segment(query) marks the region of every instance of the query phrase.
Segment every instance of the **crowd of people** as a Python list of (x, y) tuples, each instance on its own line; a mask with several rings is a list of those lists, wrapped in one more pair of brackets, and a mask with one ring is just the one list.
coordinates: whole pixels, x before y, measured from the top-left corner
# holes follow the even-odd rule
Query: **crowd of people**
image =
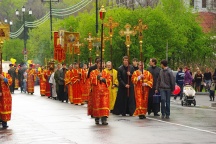
[[(107, 119), (110, 113), (123, 116), (137, 116), (141, 119), (145, 119), (148, 112), (148, 115), (160, 116), (159, 112), (161, 111), (161, 118), (170, 119), (170, 98), (176, 84), (180, 87), (181, 91), (179, 95), (182, 100), (183, 86), (189, 84), (195, 86), (197, 91), (202, 91), (202, 83), (204, 82), (205, 86), (210, 94), (210, 100), (214, 100), (214, 96), (215, 86), (212, 80), (216, 80), (216, 70), (213, 75), (207, 70), (203, 75), (198, 68), (197, 72), (193, 75), (187, 67), (183, 69), (179, 67), (175, 78), (172, 70), (168, 67), (168, 63), (165, 59), (160, 62), (160, 67), (157, 66), (157, 61), (155, 58), (151, 58), (149, 62), (149, 66), (145, 71), (144, 67), (144, 63), (134, 58), (132, 64), (130, 65), (128, 56), (124, 56), (122, 59), (122, 65), (118, 69), (114, 69), (111, 61), (103, 62), (100, 59), (96, 59), (94, 64), (89, 67), (85, 63), (80, 68), (80, 64), (76, 62), (67, 67), (65, 64), (58, 63), (55, 69), (53, 65), (42, 66), (39, 68), (35, 68), (31, 63), (28, 69), (24, 64), (17, 67), (11, 64), (8, 73), (1, 75), (1, 86), (7, 86), (10, 93), (5, 94), (4, 92), (0, 92), (0, 101), (1, 103), (9, 98), (9, 103), (12, 97), (8, 94), (13, 94), (15, 89), (20, 88), (21, 92), (30, 94), (34, 93), (35, 80), (39, 79), (40, 91), (40, 95), (43, 96), (64, 102), (76, 105), (81, 105), (88, 104), (87, 113), (90, 116), (95, 119), (95, 124), (100, 124), (100, 120), (102, 125), (108, 125)], [(0, 118), (2, 122), (3, 128), (7, 128), (7, 121), (10, 120), (9, 115), (5, 120), (3, 115)], [(10, 108), (12, 104), (8, 104)], [(6, 112), (11, 111), (11, 108)], [(177, 95), (173, 97), (176, 99)], [(0, 107), (2, 109), (2, 104)]]
[[(206, 68), (206, 70), (203, 74), (199, 68), (198, 67), (194, 73), (192, 73), (188, 67), (184, 67), (184, 71), (181, 66), (180, 68), (179, 66), (176, 76), (176, 84), (180, 87), (181, 91), (179, 95), (181, 100), (183, 96), (183, 86), (186, 85), (191, 85), (195, 88), (196, 92), (203, 92), (201, 91), (209, 92), (210, 101), (214, 101), (215, 96), (215, 92), (216, 74), (216, 68), (213, 74), (210, 72), (208, 68)], [(176, 99), (177, 95), (173, 98)]]

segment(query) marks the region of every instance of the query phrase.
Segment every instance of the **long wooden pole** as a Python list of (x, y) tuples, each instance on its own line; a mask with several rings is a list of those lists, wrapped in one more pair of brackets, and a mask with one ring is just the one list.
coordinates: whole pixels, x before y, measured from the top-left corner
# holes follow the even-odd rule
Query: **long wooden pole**
[(101, 29), (102, 27), (101, 32), (101, 57), (100, 55), (101, 59), (100, 68), (100, 72), (102, 72), (102, 68), (103, 56), (103, 28), (104, 30), (103, 20), (102, 22)]
[[(127, 45), (127, 49), (128, 63), (128, 72), (130, 72), (130, 55), (129, 51), (130, 45)], [(130, 95), (130, 88), (128, 88), (127, 93), (128, 98)], [(130, 85), (130, 76), (128, 74), (128, 85)]]

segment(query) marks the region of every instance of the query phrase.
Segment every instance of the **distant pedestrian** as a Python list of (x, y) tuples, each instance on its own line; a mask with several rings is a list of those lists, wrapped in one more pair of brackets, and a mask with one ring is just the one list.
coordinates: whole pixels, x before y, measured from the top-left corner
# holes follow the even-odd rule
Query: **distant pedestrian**
[(200, 92), (201, 85), (203, 77), (200, 70), (198, 70), (197, 73), (196, 73), (194, 78), (196, 90), (198, 92)]
[(204, 74), (204, 80), (206, 88), (206, 92), (207, 90), (208, 92), (211, 85), (212, 79), (212, 75), (208, 68), (206, 68), (206, 72)]
[(193, 79), (191, 74), (188, 68), (186, 67), (184, 67), (184, 73), (185, 71), (184, 80), (184, 85), (192, 85), (192, 81)]
[(210, 95), (210, 101), (214, 101), (215, 95), (215, 84), (216, 83), (212, 82), (210, 88), (209, 97)]
[[(182, 67), (180, 67), (179, 66), (178, 71), (176, 75), (176, 84), (180, 87), (180, 91), (179, 96), (180, 94), (180, 101), (182, 99), (183, 95), (183, 90), (184, 80), (185, 74), (182, 70)], [(174, 98), (175, 100), (177, 97), (177, 95), (175, 95)]]
[(169, 119), (170, 113), (170, 100), (171, 92), (174, 91), (175, 87), (175, 81), (172, 70), (169, 68), (168, 67), (168, 62), (166, 60), (162, 60), (161, 63), (162, 70), (161, 68), (157, 83), (155, 93), (156, 93), (160, 92), (161, 98), (161, 105), (162, 119), (166, 117), (168, 119)]
[(10, 91), (12, 95), (13, 94), (15, 89), (15, 80), (16, 76), (15, 67), (14, 69), (13, 64), (9, 64), (10, 69), (8, 71), (9, 76), (10, 75), (12, 79), (12, 84), (8, 87), (10, 87)]

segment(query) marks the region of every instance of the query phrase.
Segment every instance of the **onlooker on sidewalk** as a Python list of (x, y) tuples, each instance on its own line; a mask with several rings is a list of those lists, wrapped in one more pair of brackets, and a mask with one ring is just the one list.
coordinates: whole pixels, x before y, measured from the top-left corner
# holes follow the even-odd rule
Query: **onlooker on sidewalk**
[(187, 67), (184, 67), (185, 74), (184, 79), (184, 85), (191, 85), (192, 83), (192, 79), (193, 81), (192, 74), (191, 76), (190, 72)]
[[(180, 68), (179, 66), (178, 71), (176, 75), (176, 82), (178, 86), (179, 86), (181, 91), (180, 90), (179, 96), (180, 94), (180, 100), (181, 100), (183, 96), (183, 92), (184, 78), (184, 74), (185, 76), (184, 71), (183, 73), (181, 66)], [(177, 97), (177, 95), (175, 95), (174, 98), (175, 100)]]
[(210, 87), (210, 91), (209, 95), (210, 97), (210, 101), (214, 101), (215, 95), (215, 84), (216, 83), (212, 82)]
[(194, 78), (196, 91), (199, 92), (200, 92), (201, 83), (203, 78), (203, 77), (200, 70), (198, 70), (197, 73), (196, 73)]
[(206, 72), (204, 74), (204, 81), (206, 85), (206, 91), (209, 91), (209, 89), (211, 85), (212, 75), (208, 68), (206, 68)]
[(173, 74), (173, 73), (169, 67), (168, 69), (168, 62), (166, 60), (162, 60), (161, 63), (162, 70), (161, 68), (160, 72), (156, 86), (155, 94), (156, 92), (157, 94), (159, 90), (160, 91), (161, 97), (161, 106), (162, 118), (164, 118), (166, 114), (166, 117), (168, 119), (169, 119), (170, 113), (170, 100), (171, 92), (174, 91), (175, 87), (175, 80)]

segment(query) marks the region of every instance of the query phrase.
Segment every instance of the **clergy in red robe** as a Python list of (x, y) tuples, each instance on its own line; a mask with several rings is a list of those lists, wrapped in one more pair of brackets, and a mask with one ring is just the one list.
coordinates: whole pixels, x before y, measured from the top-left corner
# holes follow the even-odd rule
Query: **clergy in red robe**
[(93, 95), (91, 95), (92, 97), (92, 114), (95, 119), (95, 124), (99, 124), (99, 120), (101, 119), (102, 125), (108, 125), (107, 120), (108, 117), (110, 112), (109, 111), (109, 91), (108, 87), (109, 87), (111, 81), (111, 77), (109, 73), (108, 73), (104, 70), (103, 69), (101, 73), (100, 70), (100, 63), (101, 62), (97, 61), (97, 69), (92, 71), (90, 74), (90, 78), (92, 86)]
[(149, 71), (143, 70), (144, 64), (141, 63), (143, 62), (139, 62), (138, 68), (140, 68), (134, 72), (131, 79), (134, 85), (135, 97), (136, 103), (136, 107), (135, 111), (133, 115), (135, 116), (139, 116), (140, 119), (144, 119), (146, 118), (145, 116), (147, 111), (148, 103), (148, 98), (149, 90), (152, 88), (153, 84), (153, 79), (152, 75)]
[(46, 85), (45, 72), (44, 68), (42, 65), (41, 70), (38, 71), (38, 75), (40, 84), (40, 92), (41, 96), (45, 96)]
[(67, 90), (68, 96), (68, 98), (71, 104), (73, 104), (73, 97), (72, 84), (72, 80), (71, 82), (72, 76), (72, 71), (73, 65), (70, 65), (69, 68), (69, 70), (67, 71), (65, 75), (65, 80), (64, 78), (65, 82), (65, 87), (66, 85), (68, 92)]
[(34, 83), (36, 80), (36, 73), (35, 69), (34, 69), (32, 64), (30, 64), (30, 66), (28, 70), (27, 71), (27, 92), (33, 94), (34, 92)]
[(49, 79), (51, 75), (50, 67), (49, 66), (45, 72), (46, 85), (45, 96), (48, 96), (46, 97), (51, 98), (51, 91), (49, 81)]
[(82, 76), (82, 69), (79, 69), (79, 64), (75, 62), (74, 64), (74, 68), (72, 70), (72, 76), (71, 80), (72, 84), (73, 100), (73, 102), (75, 105), (82, 104), (83, 104), (81, 89), (81, 83), (80, 83)]
[(0, 74), (0, 121), (2, 121), (3, 130), (4, 129), (6, 129), (8, 127), (7, 122), (8, 121), (11, 119), (12, 103), (12, 99), (9, 86), (10, 85), (12, 84), (12, 79), (9, 74), (2, 72), (4, 73)]
[(90, 82), (88, 78), (87, 77), (88, 71), (86, 63), (85, 65), (84, 63), (82, 73), (82, 77), (81, 82), (80, 80), (81, 86), (82, 98), (83, 102), (87, 102), (89, 97), (90, 91)]

